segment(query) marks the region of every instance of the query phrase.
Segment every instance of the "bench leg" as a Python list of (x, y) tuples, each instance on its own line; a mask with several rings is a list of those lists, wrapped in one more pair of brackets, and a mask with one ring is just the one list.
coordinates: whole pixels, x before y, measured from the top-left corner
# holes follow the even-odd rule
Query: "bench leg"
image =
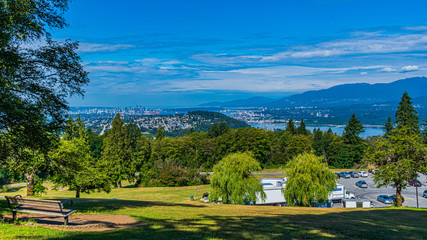
[(13, 214), (12, 221), (14, 222), (16, 220), (17, 212), (16, 211), (12, 211), (12, 216)]
[(64, 217), (64, 226), (67, 226), (68, 224), (68, 216), (66, 217)]

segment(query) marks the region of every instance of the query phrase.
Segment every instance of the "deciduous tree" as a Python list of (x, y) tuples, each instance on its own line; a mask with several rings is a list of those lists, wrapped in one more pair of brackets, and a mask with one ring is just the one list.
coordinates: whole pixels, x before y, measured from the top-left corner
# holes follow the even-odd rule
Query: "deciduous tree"
[(253, 172), (262, 170), (257, 160), (254, 159), (251, 153), (246, 152), (244, 153), (233, 153), (224, 158), (214, 166), (214, 172), (211, 178), (211, 198), (214, 202), (221, 198), (225, 203), (240, 204), (250, 201), (257, 202), (257, 194), (260, 194), (261, 200), (265, 200), (265, 194), (261, 185), (256, 177), (250, 174)]
[(311, 153), (304, 153), (296, 157), (286, 165), (285, 171), (287, 178), (286, 188), (282, 190), (288, 205), (292, 206), (296, 205), (301, 206), (313, 206), (315, 202), (326, 202), (328, 198), (328, 194), (336, 187), (336, 178), (335, 174), (331, 172), (326, 164), (322, 162), (322, 157), (318, 157)]

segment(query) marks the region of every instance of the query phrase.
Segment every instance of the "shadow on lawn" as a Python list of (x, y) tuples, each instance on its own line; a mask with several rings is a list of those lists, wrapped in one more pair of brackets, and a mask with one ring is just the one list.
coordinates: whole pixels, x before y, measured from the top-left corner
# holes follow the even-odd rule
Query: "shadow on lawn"
[(192, 218), (160, 220), (148, 217), (134, 217), (140, 221), (148, 224), (148, 226), (114, 231), (93, 233), (73, 232), (66, 232), (62, 238), (55, 237), (51, 239), (61, 239), (65, 240), (72, 239), (209, 239), (213, 238), (230, 239), (424, 239), (427, 235), (427, 212), (408, 209), (375, 209), (368, 211), (362, 210), (337, 213), (333, 212), (320, 215), (304, 214), (294, 215), (284, 213), (265, 216), (247, 216), (243, 213), (239, 216), (201, 215)]

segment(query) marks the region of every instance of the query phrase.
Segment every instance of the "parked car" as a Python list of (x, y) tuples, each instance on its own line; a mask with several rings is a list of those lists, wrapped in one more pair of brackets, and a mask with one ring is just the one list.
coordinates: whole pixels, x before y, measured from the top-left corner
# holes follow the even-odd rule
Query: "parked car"
[(427, 198), (427, 191), (426, 189), (423, 193), (423, 197)]
[[(388, 196), (394, 201), (396, 201), (396, 194), (394, 194), (392, 195)], [(402, 196), (401, 195), (402, 199), (402, 204), (406, 199), (406, 198)]]
[(378, 169), (374, 169), (370, 172), (373, 174), (374, 174), (378, 171), (380, 170)]
[(419, 180), (411, 178), (409, 181), (409, 184), (412, 186), (417, 187), (421, 187), (421, 182)]
[(364, 171), (359, 171), (359, 176), (362, 177), (368, 177), (368, 172)]
[(381, 195), (377, 196), (377, 201), (381, 202), (385, 204), (392, 204), (393, 202), (393, 201), (389, 196), (385, 195)]
[(342, 178), (341, 177), (339, 172), (335, 172), (335, 174), (336, 174), (338, 178)]
[(359, 176), (358, 172), (354, 171), (352, 171), (350, 172), (349, 173), (352, 178), (359, 178)]
[(351, 177), (349, 173), (347, 172), (341, 172), (339, 173), (341, 178), (350, 178)]
[(361, 188), (368, 188), (368, 184), (364, 181), (363, 180), (356, 182), (356, 186), (360, 187)]

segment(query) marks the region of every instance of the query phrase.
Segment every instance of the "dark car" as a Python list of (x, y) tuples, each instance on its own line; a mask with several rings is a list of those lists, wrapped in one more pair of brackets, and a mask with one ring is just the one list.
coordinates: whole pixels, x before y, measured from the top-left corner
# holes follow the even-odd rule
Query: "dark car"
[(392, 204), (393, 202), (393, 201), (389, 196), (385, 195), (381, 195), (377, 196), (377, 201), (381, 202), (385, 204)]
[(349, 173), (347, 172), (340, 172), (339, 174), (340, 178), (350, 178), (351, 177)]
[(426, 189), (423, 193), (423, 197), (427, 198), (427, 191)]
[[(397, 199), (396, 194), (391, 195), (389, 197), (394, 201), (392, 202), (396, 201), (396, 197)], [(401, 195), (402, 200), (402, 204), (406, 199), (406, 198), (402, 196)]]
[(415, 179), (411, 178), (413, 179), (411, 179), (408, 181), (411, 186), (417, 187), (421, 187), (421, 182), (419, 180)]
[(359, 178), (359, 173), (355, 171), (351, 171), (350, 173), (349, 171), (350, 176), (353, 178)]
[(368, 186), (368, 185), (365, 181), (361, 180), (361, 181), (356, 182), (356, 186), (360, 187), (361, 188), (367, 188)]

